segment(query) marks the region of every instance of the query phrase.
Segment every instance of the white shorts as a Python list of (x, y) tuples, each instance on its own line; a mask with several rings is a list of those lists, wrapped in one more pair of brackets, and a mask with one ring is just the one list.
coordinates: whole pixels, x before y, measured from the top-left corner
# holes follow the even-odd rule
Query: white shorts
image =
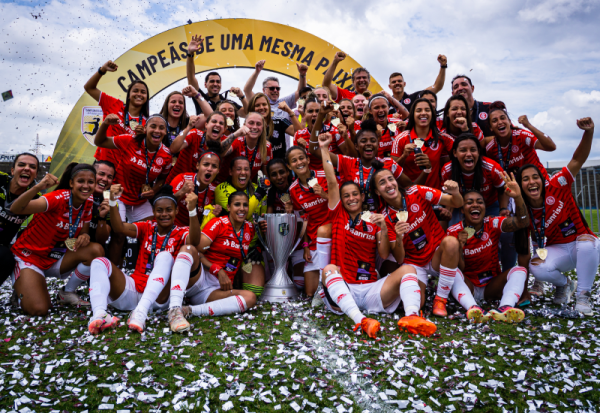
[(316, 250), (311, 250), (310, 253), (311, 253), (311, 257), (312, 263), (306, 262), (305, 261), (304, 269), (304, 273), (306, 273), (312, 271), (320, 271), (321, 269), (319, 265), (319, 261), (318, 254)]
[(294, 251), (291, 255), (291, 261), (293, 268), (297, 265), (305, 262), (303, 254), (304, 254), (304, 249)]
[(426, 285), (427, 285), (429, 277), (428, 276), (430, 275), (435, 277), (439, 277), (439, 272), (435, 271), (432, 266), (431, 262), (430, 262), (425, 265), (426, 266), (420, 267), (414, 264), (409, 264), (407, 265), (411, 265), (416, 269), (417, 273), (417, 276), (418, 280), (422, 282)]
[[(371, 313), (392, 313), (396, 310), (402, 300), (399, 295), (393, 303), (385, 309), (383, 306), (381, 296), (381, 291), (387, 277), (383, 277), (375, 282), (366, 284), (347, 284), (348, 287), (359, 309), (364, 312)], [(333, 305), (326, 296), (323, 300), (327, 308), (334, 313), (340, 315), (344, 313), (333, 309)]]
[(221, 288), (218, 278), (212, 275), (205, 269), (203, 265), (200, 265), (200, 276), (197, 282), (193, 286), (186, 290), (185, 294), (192, 305), (197, 305), (206, 303), (211, 293), (216, 290), (220, 290)]
[[(120, 297), (113, 301), (109, 295), (107, 303), (116, 309), (126, 311), (131, 311), (136, 308), (143, 294), (137, 291), (135, 284), (135, 280), (131, 277), (125, 275), (126, 283), (124, 290)], [(169, 307), (169, 299), (163, 304), (161, 304), (154, 302), (151, 308), (154, 311), (166, 309)]]
[(44, 277), (63, 279), (67, 278), (72, 272), (72, 270), (62, 274), (60, 272), (60, 267), (64, 256), (55, 262), (51, 267), (46, 270), (41, 269), (35, 265), (24, 261), (20, 258), (15, 256), (15, 267), (12, 274), (12, 280), (13, 284), (19, 277), (21, 270), (25, 269), (29, 269), (34, 271)]
[(152, 207), (147, 199), (143, 204), (134, 206), (125, 204), (121, 201), (118, 202), (119, 211), (121, 219), (124, 223), (127, 218), (127, 222), (132, 223), (137, 222), (145, 218), (153, 216)]

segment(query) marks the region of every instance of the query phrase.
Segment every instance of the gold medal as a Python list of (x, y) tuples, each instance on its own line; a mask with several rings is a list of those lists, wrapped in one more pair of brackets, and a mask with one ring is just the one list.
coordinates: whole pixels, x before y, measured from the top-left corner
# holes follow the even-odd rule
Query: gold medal
[(423, 147), (424, 143), (425, 142), (421, 139), (415, 139), (414, 142), (417, 148), (421, 149)]
[(476, 232), (474, 228), (470, 227), (466, 227), (464, 230), (466, 231), (468, 235), (468, 239), (469, 239), (474, 236), (475, 232)]
[(395, 133), (397, 129), (397, 128), (396, 124), (393, 123), (389, 123), (388, 125), (388, 129), (393, 133)]
[(74, 247), (77, 240), (76, 238), (69, 238), (65, 241), (65, 245), (70, 251), (74, 251)]
[(335, 127), (337, 127), (340, 123), (340, 119), (336, 118), (331, 120), (331, 124)]
[(286, 203), (290, 202), (291, 198), (290, 200), (290, 195), (286, 193), (285, 193), (280, 197), (282, 198), (280, 198), (282, 202)]
[(535, 250), (539, 258), (544, 261), (547, 257), (548, 253), (548, 250), (545, 248), (539, 248)]
[(152, 187), (148, 184), (144, 184), (141, 189), (142, 194), (144, 193), (152, 190)]
[(229, 127), (234, 126), (234, 122), (231, 118), (227, 118), (226, 121), (227, 126)]
[(370, 223), (371, 218), (372, 214), (370, 211), (366, 211), (365, 213), (364, 211), (361, 217), (362, 220), (368, 223)]
[(304, 99), (300, 99), (297, 101), (297, 105), (300, 106), (304, 106), (305, 102), (305, 100)]
[(313, 178), (307, 181), (308, 185), (312, 188), (316, 185), (318, 184), (318, 180), (315, 178)]
[(107, 190), (103, 191), (103, 199), (108, 200), (110, 199), (110, 190)]
[(339, 108), (339, 104), (335, 103), (333, 105), (333, 109), (337, 111)]
[(252, 264), (249, 260), (242, 265), (242, 270), (247, 273), (251, 273), (252, 271)]
[(408, 212), (406, 211), (398, 211), (397, 215), (396, 215), (399, 222), (403, 223), (407, 221), (408, 219)]
[(133, 130), (135, 131), (135, 130), (139, 125), (140, 124), (136, 121), (131, 120), (129, 123), (129, 127)]

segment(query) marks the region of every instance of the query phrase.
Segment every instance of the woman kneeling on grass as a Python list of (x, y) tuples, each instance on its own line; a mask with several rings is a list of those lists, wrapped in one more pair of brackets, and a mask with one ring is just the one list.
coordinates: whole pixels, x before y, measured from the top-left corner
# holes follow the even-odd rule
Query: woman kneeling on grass
[(247, 266), (253, 267), (247, 259), (250, 244), (255, 234), (255, 229), (252, 223), (246, 220), (249, 208), (249, 202), (248, 195), (240, 190), (229, 195), (227, 208), (230, 213), (226, 216), (214, 219), (206, 225), (202, 233), (199, 247), (201, 267), (199, 278), (185, 294), (193, 305), (183, 308), (183, 313), (186, 317), (191, 314), (199, 316), (213, 315), (225, 315), (243, 312), (256, 305), (256, 295), (250, 290), (233, 290), (233, 280), (236, 273), (242, 266), (243, 271), (247, 271)]
[[(189, 274), (192, 268), (198, 268), (198, 255), (194, 246), (200, 243), (200, 226), (196, 212), (197, 197), (193, 192), (186, 195), (190, 219), (190, 227), (178, 227), (174, 223), (177, 212), (177, 201), (169, 185), (163, 186), (151, 201), (154, 219), (132, 223), (122, 223), (116, 199), (123, 193), (122, 185), (113, 185), (111, 188), (110, 207), (112, 229), (116, 232), (137, 239), (140, 244), (140, 251), (134, 273), (128, 277), (115, 265), (105, 258), (95, 259), (92, 263), (90, 282), (90, 297), (93, 313), (88, 329), (93, 334), (97, 334), (105, 329), (118, 326), (119, 319), (107, 313), (107, 304), (119, 310), (131, 311), (127, 324), (131, 330), (143, 332), (149, 308), (161, 309), (169, 306), (169, 279), (172, 274)], [(171, 290), (184, 292), (180, 284), (175, 284)], [(170, 311), (169, 318), (173, 318)]]
[[(415, 268), (407, 265), (398, 269), (391, 274), (378, 280), (376, 269), (376, 252), (384, 259), (392, 252), (398, 260), (403, 261), (404, 251), (402, 242), (396, 242), (397, 237), (401, 238), (408, 229), (408, 225), (397, 225), (393, 233), (388, 234), (388, 224), (382, 214), (363, 213), (363, 204), (365, 196), (356, 182), (347, 181), (339, 187), (328, 149), (331, 137), (329, 134), (320, 134), (319, 140), (329, 193), (328, 203), (332, 225), (332, 247), (331, 264), (326, 265), (322, 274), (323, 291), (322, 297), (326, 307), (336, 314), (347, 314), (355, 323), (355, 330), (360, 327), (370, 338), (375, 338), (380, 326), (379, 322), (365, 316), (361, 311), (393, 313), (402, 299), (406, 305), (416, 301), (418, 311), (418, 304), (421, 298), (418, 287), (405, 289), (403, 283), (406, 274), (412, 273), (416, 284)], [(418, 332), (427, 335), (433, 334), (437, 328), (431, 323), (424, 320)], [(398, 325), (403, 328), (406, 321), (404, 316)]]
[[(527, 210), (518, 185), (515, 180), (504, 173), (503, 178), (506, 184), (505, 193), (515, 200), (515, 217), (486, 216), (486, 204), (481, 193), (469, 190), (464, 196), (465, 203), (462, 209), (464, 220), (449, 228), (447, 234), (458, 238), (462, 252), (459, 265), (465, 276), (458, 271), (452, 290), (452, 295), (467, 311), (467, 318), (476, 322), (488, 321), (490, 315), (496, 320), (512, 323), (522, 321), (525, 315), (522, 310), (514, 307), (524, 290), (527, 279), (527, 269), (522, 266), (515, 266), (501, 272), (497, 257), (501, 234), (509, 232), (514, 232), (525, 228), (530, 224)], [(501, 300), (498, 309), (492, 309), (489, 315), (484, 315), (482, 310), (476, 303), (474, 296), (479, 300)]]

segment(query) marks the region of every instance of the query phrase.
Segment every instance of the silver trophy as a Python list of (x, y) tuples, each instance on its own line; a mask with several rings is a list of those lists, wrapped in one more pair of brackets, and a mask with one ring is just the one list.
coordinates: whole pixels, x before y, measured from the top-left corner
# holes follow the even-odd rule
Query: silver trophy
[(288, 276), (286, 271), (287, 261), (297, 244), (297, 219), (295, 214), (265, 214), (264, 217), (267, 223), (266, 240), (262, 238), (261, 232), (258, 231), (259, 237), (268, 253), (270, 254), (274, 262), (274, 272), (271, 278), (266, 284), (260, 299), (261, 301), (276, 302), (280, 302), (287, 301), (296, 297), (298, 293), (295, 286)]

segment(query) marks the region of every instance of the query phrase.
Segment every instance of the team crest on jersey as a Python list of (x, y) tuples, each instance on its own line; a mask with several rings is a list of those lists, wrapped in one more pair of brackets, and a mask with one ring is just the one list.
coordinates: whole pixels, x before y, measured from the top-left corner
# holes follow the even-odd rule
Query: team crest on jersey
[(245, 233), (244, 236), (244, 240), (246, 241), (250, 241), (250, 235), (249, 233)]
[(513, 145), (512, 148), (512, 152), (516, 154), (517, 153), (519, 152), (519, 147), (515, 145)]
[(486, 120), (488, 117), (488, 113), (484, 112), (483, 112), (479, 114), (479, 119), (484, 120)]
[(21, 252), (22, 255), (26, 257), (29, 257), (31, 255), (31, 251), (27, 249), (23, 249)]
[(411, 103), (411, 99), (409, 98), (405, 98), (407, 99), (404, 99), (403, 103), (405, 104), (409, 104)]
[(159, 158), (156, 159), (156, 163), (158, 166), (162, 166), (164, 162), (164, 160), (163, 159), (159, 157)]
[[(427, 201), (431, 201), (433, 197), (433, 193), (430, 191), (427, 192), (425, 197)], [(417, 213), (418, 209), (417, 207), (417, 211), (412, 211)], [(412, 207), (411, 208), (412, 210)]]
[(565, 177), (563, 176), (559, 176), (558, 179), (558, 181), (561, 186), (565, 186), (567, 183), (567, 181)]
[(288, 235), (289, 231), (289, 224), (285, 223), (281, 223), (280, 225), (279, 223), (279, 233), (284, 236)]
[(170, 238), (168, 241), (168, 245), (171, 246), (174, 244), (175, 240), (174, 238)]
[(412, 204), (410, 208), (413, 213), (417, 213), (419, 210), (420, 209), (418, 204)]
[(481, 240), (482, 242), (486, 242), (489, 238), (489, 234), (487, 232), (483, 232), (483, 234), (481, 236)]
[(555, 204), (555, 198), (552, 196), (548, 196), (546, 200), (546, 204), (550, 206)]
[(498, 225), (499, 221), (497, 218), (493, 220), (493, 226), (494, 228), (498, 228)]
[(527, 137), (525, 140), (526, 145), (529, 146), (530, 146), (531, 141), (530, 137)]
[(367, 228), (368, 232), (372, 232), (373, 231), (373, 227), (372, 226), (367, 224)]

